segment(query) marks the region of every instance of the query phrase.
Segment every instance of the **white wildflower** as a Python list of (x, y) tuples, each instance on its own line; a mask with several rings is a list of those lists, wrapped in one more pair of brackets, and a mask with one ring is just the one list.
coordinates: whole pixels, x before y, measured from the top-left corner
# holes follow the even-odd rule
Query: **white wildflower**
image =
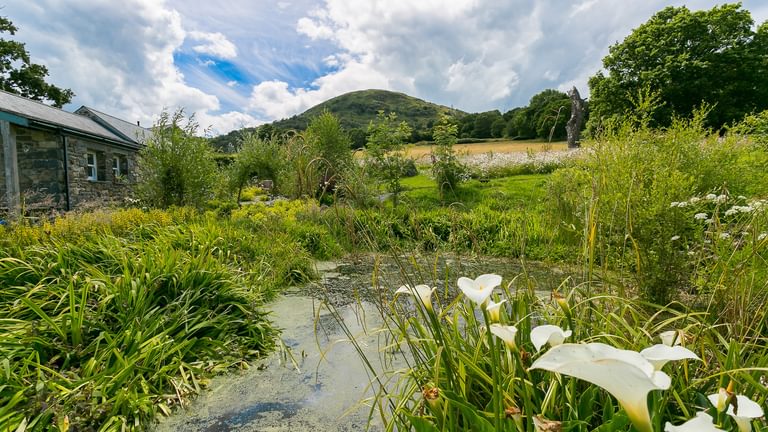
[(717, 199), (717, 195), (710, 193), (711, 194), (707, 194), (705, 198), (708, 200), (712, 201)]
[(708, 214), (706, 213), (698, 213), (694, 215), (694, 219), (699, 220), (703, 220), (708, 218)]
[(719, 238), (722, 239), (728, 239), (732, 236), (727, 232), (722, 232), (724, 233), (720, 233)]

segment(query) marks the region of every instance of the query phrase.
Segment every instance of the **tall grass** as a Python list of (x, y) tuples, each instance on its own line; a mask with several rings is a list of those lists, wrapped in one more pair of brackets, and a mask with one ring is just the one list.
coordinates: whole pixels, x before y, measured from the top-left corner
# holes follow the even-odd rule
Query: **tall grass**
[(35, 227), (20, 225), (2, 229), (0, 241), (0, 430), (144, 430), (158, 415), (166, 415), (203, 389), (211, 376), (233, 368), (247, 367), (246, 361), (271, 350), (276, 333), (259, 307), (281, 287), (311, 278), (311, 256), (284, 229), (271, 231), (249, 219), (226, 220), (182, 208), (165, 212), (132, 210), (73, 215)]

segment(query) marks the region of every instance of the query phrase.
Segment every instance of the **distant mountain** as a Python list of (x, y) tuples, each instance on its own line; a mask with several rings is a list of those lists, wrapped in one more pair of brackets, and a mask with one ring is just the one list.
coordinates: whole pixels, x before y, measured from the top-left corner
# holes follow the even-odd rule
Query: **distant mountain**
[(413, 130), (413, 141), (431, 139), (431, 129), (441, 114), (446, 113), (458, 118), (468, 115), (465, 112), (444, 106), (435, 104), (401, 93), (384, 90), (361, 90), (347, 93), (333, 98), (317, 105), (300, 114), (287, 119), (276, 121), (265, 127), (241, 129), (212, 139), (211, 143), (214, 147), (224, 150), (235, 147), (236, 140), (243, 131), (252, 131), (270, 129), (281, 131), (292, 130), (305, 130), (312, 118), (326, 110), (337, 116), (343, 126), (351, 135), (356, 145), (360, 146), (365, 139), (365, 132), (371, 120), (375, 119), (379, 110), (388, 113), (393, 112), (397, 114), (398, 119), (406, 121)]

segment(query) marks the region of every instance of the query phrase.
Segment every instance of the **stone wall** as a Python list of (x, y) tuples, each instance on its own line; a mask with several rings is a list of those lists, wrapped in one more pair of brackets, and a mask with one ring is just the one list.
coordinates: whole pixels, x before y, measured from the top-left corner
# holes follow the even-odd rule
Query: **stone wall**
[(4, 152), (2, 144), (2, 139), (0, 139), (0, 219), (2, 214), (2, 213), (8, 206), (8, 199), (6, 195), (6, 182), (5, 175), (4, 156)]
[[(94, 141), (81, 138), (69, 137), (68, 140), (70, 199), (73, 208), (93, 205), (98, 206), (108, 205), (112, 203), (124, 203), (125, 198), (132, 197), (136, 176), (136, 165), (137, 155), (134, 150), (123, 149)], [(97, 154), (98, 180), (94, 181), (88, 179), (86, 153), (91, 152)], [(112, 167), (112, 159), (117, 156), (126, 165), (123, 175), (119, 178), (115, 178)]]
[(66, 189), (62, 140), (60, 136), (53, 132), (34, 130), (12, 124), (12, 129), (16, 139), (16, 143), (21, 201), (24, 209), (32, 211), (40, 209), (66, 209)]
[[(66, 135), (67, 171), (65, 173), (65, 137), (57, 132), (31, 129), (11, 124), (16, 140), (21, 198), (26, 210), (32, 211), (46, 209), (67, 210), (67, 182), (69, 186), (69, 201), (72, 210), (90, 207), (101, 207), (115, 203), (124, 203), (126, 197), (132, 197), (136, 166), (137, 154), (135, 150), (124, 149), (99, 141)], [(91, 152), (97, 154), (98, 170), (98, 177), (96, 181), (88, 179), (86, 153)], [(7, 202), (2, 149), (0, 147), (0, 208), (7, 207)], [(114, 157), (120, 158), (124, 173), (118, 178), (114, 175), (112, 162)]]

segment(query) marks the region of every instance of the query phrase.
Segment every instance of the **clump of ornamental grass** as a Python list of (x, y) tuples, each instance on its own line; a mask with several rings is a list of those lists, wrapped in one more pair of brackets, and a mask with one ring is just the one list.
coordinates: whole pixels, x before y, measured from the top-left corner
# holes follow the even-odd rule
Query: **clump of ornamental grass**
[[(377, 375), (379, 383), (375, 406), (387, 427), (394, 430), (472, 430), (491, 431), (596, 430), (631, 431), (692, 430), (703, 425), (724, 430), (745, 430), (746, 425), (766, 426), (747, 398), (762, 406), (768, 396), (764, 382), (768, 371), (768, 348), (757, 327), (750, 337), (742, 337), (727, 326), (712, 324), (717, 318), (710, 313), (688, 310), (682, 305), (658, 306), (609, 294), (619, 289), (603, 286), (603, 294), (593, 294), (598, 284), (571, 286), (564, 282), (560, 290), (547, 297), (496, 275), (482, 275), (474, 279), (462, 277), (450, 284), (459, 289), (439, 289), (413, 280), (392, 291), (394, 298), (379, 304), (387, 341), (383, 352), (398, 356), (408, 366)], [(731, 385), (725, 401), (710, 403), (706, 398)], [(745, 397), (740, 415), (736, 406), (740, 401), (733, 392)], [(727, 414), (728, 402), (734, 411)]]
[[(246, 218), (221, 219), (183, 207), (166, 211), (133, 209), (68, 216), (39, 226), (17, 225), (1, 229), (0, 239), (0, 430), (145, 430), (157, 416), (166, 415), (205, 388), (211, 376), (235, 368), (247, 367), (246, 361), (271, 350), (276, 333), (259, 307), (281, 287), (308, 279), (312, 273), (310, 256), (296, 240), (297, 235), (281, 224), (271, 226)], [(274, 210), (289, 215), (293, 210), (287, 207)]]

